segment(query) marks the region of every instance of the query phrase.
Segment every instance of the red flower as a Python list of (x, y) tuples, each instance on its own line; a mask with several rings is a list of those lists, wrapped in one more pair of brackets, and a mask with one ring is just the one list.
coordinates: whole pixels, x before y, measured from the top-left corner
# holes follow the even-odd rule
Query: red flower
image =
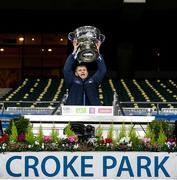
[(108, 143), (112, 143), (112, 138), (105, 138), (105, 142)]
[(171, 143), (172, 143), (176, 142), (175, 138), (169, 138), (165, 141)]
[(102, 144), (106, 143), (105, 142), (105, 139), (101, 139), (100, 142)]
[(5, 142), (9, 140), (9, 136), (6, 134), (5, 134), (1, 137), (0, 138), (0, 142)]
[(51, 142), (52, 141), (52, 137), (50, 136), (44, 136), (44, 141), (47, 142)]

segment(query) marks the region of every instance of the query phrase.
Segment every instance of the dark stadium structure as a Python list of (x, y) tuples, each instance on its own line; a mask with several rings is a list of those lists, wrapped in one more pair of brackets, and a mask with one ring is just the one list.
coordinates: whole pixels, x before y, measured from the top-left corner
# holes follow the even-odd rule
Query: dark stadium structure
[[(175, 66), (177, 45), (177, 28), (175, 24), (177, 17), (177, 0), (147, 0), (141, 3), (118, 0), (84, 0), (66, 1), (55, 0), (21, 1), (23, 0), (13, 1), (7, 0), (1, 4), (0, 9), (1, 22), (0, 35), (0, 100), (2, 113), (13, 113), (15, 112), (31, 114), (53, 114), (65, 100), (67, 94), (63, 77), (63, 65), (68, 55), (72, 50), (72, 45), (67, 37), (68, 33), (80, 26), (85, 25), (92, 25), (99, 28), (106, 37), (105, 41), (100, 48), (103, 55), (108, 69), (106, 76), (99, 89), (99, 96), (103, 105), (110, 106), (114, 105), (118, 106), (117, 111), (123, 110), (125, 115), (144, 114), (177, 114), (177, 66)], [(94, 71), (96, 67), (95, 62), (89, 64), (89, 70)]]

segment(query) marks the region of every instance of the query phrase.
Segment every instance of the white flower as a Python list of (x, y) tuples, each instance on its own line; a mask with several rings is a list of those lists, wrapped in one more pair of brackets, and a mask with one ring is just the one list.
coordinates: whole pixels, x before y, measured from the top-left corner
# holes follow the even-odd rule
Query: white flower
[(88, 143), (93, 144), (95, 144), (97, 140), (96, 138), (89, 138)]
[(39, 142), (37, 141), (35, 141), (35, 145), (39, 145)]
[(126, 137), (128, 136), (124, 137), (119, 140), (119, 143), (129, 143), (130, 139), (130, 137)]
[(65, 139), (67, 138), (67, 135), (63, 135), (62, 138)]
[(77, 144), (75, 144), (73, 148), (74, 149), (78, 149), (79, 145)]
[(125, 137), (124, 137), (120, 139), (119, 141), (120, 145), (121, 143), (125, 143)]
[(129, 143), (130, 139), (130, 137), (125, 137), (125, 143)]
[(5, 143), (3, 143), (2, 148), (2, 149), (6, 149), (7, 144)]
[(132, 147), (132, 142), (130, 142), (126, 145), (129, 147)]

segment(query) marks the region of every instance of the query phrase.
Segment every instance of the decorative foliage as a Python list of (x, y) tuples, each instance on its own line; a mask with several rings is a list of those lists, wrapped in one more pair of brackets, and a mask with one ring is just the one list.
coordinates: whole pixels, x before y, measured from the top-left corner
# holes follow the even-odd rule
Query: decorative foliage
[(108, 130), (107, 137), (108, 138), (114, 139), (113, 138), (113, 134), (114, 128), (113, 124), (111, 124)]
[(149, 142), (147, 143), (151, 142), (151, 144), (155, 144), (155, 135), (151, 128), (151, 126), (152, 125), (148, 124), (146, 129), (145, 142)]
[(162, 128), (161, 127), (159, 134), (159, 136), (157, 140), (157, 143), (162, 146), (163, 145), (164, 145), (167, 139), (167, 138)]
[(27, 128), (27, 132), (25, 134), (25, 138), (27, 143), (32, 144), (35, 142), (34, 134), (32, 129), (32, 125), (30, 122)]
[(103, 127), (102, 129), (101, 124), (99, 124), (99, 125), (96, 129), (95, 137), (99, 140), (97, 141), (101, 141), (101, 140), (103, 136)]
[[(176, 140), (173, 135), (173, 133), (169, 134), (166, 130), (167, 128), (169, 131), (168, 125), (166, 124), (155, 122), (149, 123), (146, 129), (146, 133), (144, 137), (138, 137), (135, 129), (132, 124), (127, 131), (124, 122), (119, 130), (119, 134), (114, 138), (113, 134), (114, 130), (113, 124), (110, 124), (107, 134), (106, 138), (103, 137), (103, 129), (100, 123), (95, 132), (95, 137), (91, 137), (84, 141), (79, 141), (77, 135), (71, 129), (71, 125), (69, 122), (64, 129), (65, 137), (59, 139), (59, 135), (54, 124), (51, 130), (50, 135), (44, 135), (42, 126), (40, 123), (38, 134), (34, 136), (32, 129), (32, 125), (28, 122), (28, 127), (22, 131), (18, 130), (14, 121), (11, 122), (10, 134), (4, 134), (0, 139), (0, 152), (19, 151), (154, 151), (177, 152)], [(154, 125), (159, 126), (154, 128)], [(20, 132), (20, 134), (17, 133)]]
[(64, 128), (64, 133), (67, 137), (74, 136), (75, 135), (74, 131), (71, 130), (71, 125), (69, 121), (68, 125)]
[(30, 122), (29, 123), (29, 119), (24, 118), (24, 116), (21, 116), (10, 120), (10, 122), (9, 127), (5, 129), (5, 134), (9, 134), (10, 136), (12, 129), (12, 123), (13, 121), (17, 129), (18, 135), (22, 133), (26, 134), (25, 133), (27, 130), (28, 126)]
[(58, 142), (59, 140), (58, 133), (54, 124), (53, 125), (53, 126), (51, 130), (50, 137), (51, 135), (52, 142)]
[(14, 121), (12, 121), (11, 131), (10, 138), (10, 142), (16, 142), (18, 137), (17, 129)]
[(120, 132), (118, 134), (117, 141), (118, 141), (123, 138), (126, 137), (126, 128), (124, 123), (122, 123), (122, 125), (120, 129)]
[[(170, 129), (171, 131), (171, 135), (173, 138), (173, 134), (172, 132), (173, 128), (169, 126), (171, 126), (168, 122), (163, 120), (161, 121), (153, 120), (152, 122), (147, 125), (145, 138), (143, 139), (145, 140), (143, 146), (144, 144), (144, 149), (146, 149), (148, 151), (164, 151), (164, 150), (169, 148), (167, 147), (166, 146), (166, 142), (168, 138), (169, 136), (170, 138), (169, 131)], [(175, 143), (176, 145), (176, 142)]]
[(37, 142), (41, 145), (44, 141), (43, 128), (41, 124), (40, 123), (38, 134), (36, 138)]
[(167, 121), (163, 120), (153, 120), (150, 124), (149, 122), (149, 127), (151, 132), (154, 136), (155, 140), (156, 143), (159, 136), (161, 129), (167, 137), (168, 139), (173, 133), (174, 126), (171, 126)]
[(132, 149), (136, 151), (139, 150), (139, 146), (140, 142), (135, 129), (133, 125), (131, 125), (129, 129), (128, 137), (129, 135), (130, 139), (131, 143), (132, 141)]

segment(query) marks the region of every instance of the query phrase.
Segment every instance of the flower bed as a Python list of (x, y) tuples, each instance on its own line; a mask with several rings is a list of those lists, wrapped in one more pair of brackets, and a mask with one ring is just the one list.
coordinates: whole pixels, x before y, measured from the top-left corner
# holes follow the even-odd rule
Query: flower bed
[(148, 125), (146, 131), (146, 135), (143, 137), (138, 137), (136, 131), (131, 124), (129, 129), (126, 129), (123, 123), (122, 126), (115, 136), (114, 134), (114, 126), (115, 125), (111, 124), (107, 134), (107, 137), (103, 137), (103, 130), (100, 124), (96, 129), (94, 135), (92, 134), (86, 137), (78, 135), (72, 128), (70, 122), (65, 128), (65, 136), (61, 138), (58, 135), (58, 133), (54, 125), (49, 136), (43, 134), (42, 124), (39, 128), (38, 134), (36, 135), (33, 134), (32, 126), (29, 121), (23, 117), (19, 117), (21, 118), (12, 119), (9, 126), (5, 131), (2, 137), (0, 137), (0, 152), (6, 152), (39, 151), (152, 151), (157, 152), (161, 151), (166, 152), (176, 152), (177, 150), (175, 133), (174, 132), (174, 125), (169, 124), (167, 121), (157, 121), (155, 120)]

